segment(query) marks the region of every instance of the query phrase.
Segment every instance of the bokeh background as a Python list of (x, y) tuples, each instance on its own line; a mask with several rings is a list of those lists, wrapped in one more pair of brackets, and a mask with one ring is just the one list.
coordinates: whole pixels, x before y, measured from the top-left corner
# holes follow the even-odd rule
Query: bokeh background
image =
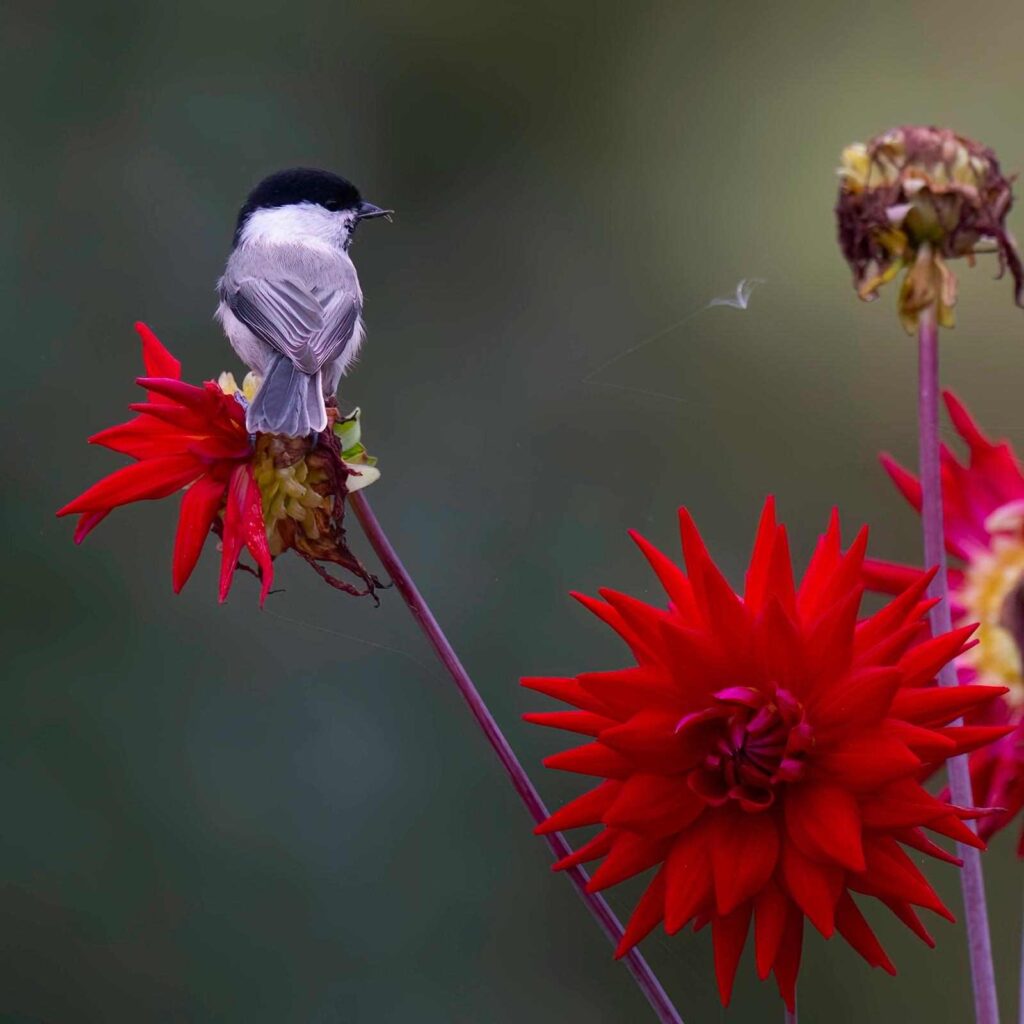
[[(564, 740), (519, 720), (545, 701), (518, 688), (517, 676), (623, 665), (626, 652), (566, 595), (606, 584), (654, 598), (651, 576), (624, 534), (635, 526), (671, 549), (676, 505), (689, 504), (726, 569), (738, 579), (764, 494), (776, 493), (803, 560), (834, 503), (851, 527), (870, 521), (877, 554), (914, 560), (917, 524), (875, 464), (879, 448), (914, 460), (914, 347), (895, 322), (893, 289), (874, 307), (857, 302), (833, 238), (834, 171), (842, 145), (898, 122), (941, 122), (989, 143), (1009, 169), (1024, 167), (1024, 10), (1016, 2), (583, 4), (416, 2), (13, 0), (0, 10), (3, 368), (0, 379), (5, 544), (0, 775), (0, 1020), (15, 1022), (293, 1022), (319, 1024), (649, 1021), (649, 1010), (564, 879), (550, 874), (548, 853), (394, 591), (378, 607), (334, 593), (297, 560), (279, 563), (280, 592), (260, 614), (253, 580), (239, 577), (229, 605), (216, 605), (213, 545), (180, 598), (169, 591), (174, 503), (144, 504), (115, 514), (78, 550), (54, 510), (120, 461), (85, 444), (87, 434), (124, 417), (140, 362), (132, 321), (150, 322), (197, 379), (238, 367), (211, 318), (215, 285), (244, 193), (265, 172), (297, 162), (336, 168), (398, 217), (363, 229), (354, 250), (366, 293), (370, 343), (341, 397), (364, 408), (365, 437), (384, 471), (373, 504), (511, 739), (553, 805), (582, 787), (538, 766)], [(937, 952), (875, 914), (901, 977), (871, 973), (847, 947), (809, 937), (802, 979), (802, 1020), (964, 1022), (970, 1006), (962, 930), (937, 921)], [(943, 338), (944, 374), (992, 430), (1024, 443), (1024, 315), (985, 264), (963, 273), (958, 329)], [(644, 949), (689, 1023), (781, 1020), (773, 987), (756, 982), (748, 954), (731, 1010), (718, 1007), (706, 935), (648, 939)], [(1003, 836), (986, 860), (1005, 1013), (1013, 1013), (1021, 873)], [(746, 311), (704, 306), (752, 276), (765, 278)], [(953, 906), (960, 899), (953, 869), (932, 871)], [(597, 372), (602, 365), (685, 318), (676, 329)]]

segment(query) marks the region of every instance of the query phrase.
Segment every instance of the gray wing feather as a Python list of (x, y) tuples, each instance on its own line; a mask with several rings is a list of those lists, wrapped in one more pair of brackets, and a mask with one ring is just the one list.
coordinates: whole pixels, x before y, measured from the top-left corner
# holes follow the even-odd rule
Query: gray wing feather
[(324, 307), (324, 325), (315, 342), (315, 347), (318, 354), (318, 369), (331, 363), (341, 355), (342, 351), (355, 332), (361, 312), (361, 305), (348, 292), (334, 292), (331, 301)]
[(352, 334), (359, 316), (359, 304), (346, 292), (334, 292), (327, 304), (323, 305), (317, 295), (288, 278), (274, 279), (245, 278), (235, 286), (223, 288), (223, 297), (236, 317), (258, 337), (289, 358), (293, 364), (305, 373), (312, 374), (337, 357)]

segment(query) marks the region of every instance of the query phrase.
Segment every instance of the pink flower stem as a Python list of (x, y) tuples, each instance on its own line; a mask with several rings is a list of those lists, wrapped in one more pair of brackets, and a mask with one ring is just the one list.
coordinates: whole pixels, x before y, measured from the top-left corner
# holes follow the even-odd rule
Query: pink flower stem
[[(386, 535), (362, 492), (350, 495), (351, 506), (376, 553), (444, 667), (461, 694), (535, 823), (540, 824), (550, 815), (524, 769)], [(635, 947), (622, 959), (662, 1024), (683, 1024), (682, 1019), (642, 955)], [(566, 871), (584, 903), (614, 946), (623, 936), (623, 927), (608, 904), (600, 894), (587, 892), (589, 875), (581, 866)], [(560, 832), (543, 836), (557, 860), (567, 856), (573, 851)]]
[(784, 1018), (784, 1024), (798, 1024), (798, 1008), (795, 1002), (794, 1004), (794, 1008), (791, 1012), (788, 1008), (785, 1009)]
[[(930, 613), (930, 624), (933, 635), (948, 633), (951, 628), (944, 532), (939, 433), (939, 355), (938, 328), (934, 305), (921, 312), (919, 326), (919, 435), (925, 565), (940, 567), (930, 587), (930, 596), (939, 600)], [(999, 1024), (999, 1015), (980, 850), (957, 843), (957, 855), (964, 861), (961, 875), (970, 963), (977, 1024)], [(947, 762), (953, 804), (964, 807), (973, 806), (974, 802), (967, 755), (960, 755)], [(939, 673), (938, 681), (941, 686), (958, 686), (958, 676), (954, 663), (948, 663)], [(968, 826), (976, 830), (973, 821)]]
[(1020, 1024), (1024, 1024), (1024, 926), (1022, 928), (1021, 972), (1020, 974), (1019, 993), (1019, 1020)]

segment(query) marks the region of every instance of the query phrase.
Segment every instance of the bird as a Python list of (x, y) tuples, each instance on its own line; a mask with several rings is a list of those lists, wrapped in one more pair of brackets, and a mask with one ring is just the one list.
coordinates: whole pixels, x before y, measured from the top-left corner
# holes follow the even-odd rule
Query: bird
[(329, 171), (298, 167), (272, 173), (253, 188), (239, 211), (230, 255), (217, 286), (219, 303), (215, 314), (236, 354), (260, 379), (260, 385), (245, 414), (249, 434), (268, 433), (297, 438), (318, 434), (328, 426), (325, 398), (335, 395), (341, 378), (352, 365), (364, 340), (363, 295), (349, 251), (357, 226), (367, 219), (390, 218), (393, 212), (365, 201), (351, 181)]

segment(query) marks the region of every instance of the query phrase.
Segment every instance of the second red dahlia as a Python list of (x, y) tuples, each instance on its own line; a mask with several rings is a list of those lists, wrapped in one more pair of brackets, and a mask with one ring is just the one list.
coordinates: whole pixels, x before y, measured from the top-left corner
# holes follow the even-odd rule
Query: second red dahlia
[(618, 951), (620, 956), (662, 922), (668, 934), (711, 924), (721, 999), (728, 1004), (739, 959), (753, 923), (758, 974), (774, 973), (786, 1005), (793, 1006), (805, 917), (827, 938), (837, 932), (872, 965), (895, 970), (859, 909), (854, 894), (876, 898), (925, 941), (933, 942), (914, 908), (952, 917), (905, 848), (956, 863), (925, 831), (981, 846), (963, 821), (975, 812), (943, 803), (920, 786), (923, 771), (1006, 733), (999, 727), (950, 727), (949, 722), (1005, 691), (997, 686), (964, 686), (952, 690), (929, 687), (938, 670), (968, 645), (971, 627), (928, 640), (924, 576), (873, 616), (858, 618), (866, 531), (844, 553), (835, 515), (800, 583), (794, 581), (787, 539), (769, 499), (762, 517), (743, 595), (736, 594), (710, 558), (687, 511), (679, 512), (686, 572), (640, 537), (633, 535), (667, 592), (669, 605), (659, 608), (608, 589), (582, 602), (623, 637), (637, 663), (632, 667), (569, 678), (527, 678), (523, 684), (574, 706), (574, 710), (527, 715), (528, 720), (588, 737), (587, 743), (546, 759), (548, 766), (604, 780), (550, 817), (540, 832), (598, 825), (600, 830), (557, 868), (604, 858), (590, 882), (597, 891), (654, 868)]
[[(1024, 808), (1024, 467), (1009, 441), (990, 439), (956, 396), (947, 391), (944, 398), (952, 424), (968, 452), (964, 461), (943, 445), (942, 478), (946, 550), (956, 564), (948, 569), (948, 583), (954, 624), (977, 623), (977, 645), (956, 661), (960, 681), (1004, 685), (1010, 689), (1006, 696), (972, 717), (973, 721), (1012, 725), (1012, 735), (972, 755), (970, 767), (976, 802), (995, 809), (979, 820), (979, 832), (986, 840), (1012, 822)], [(873, 559), (865, 560), (865, 582), (870, 589), (896, 593), (921, 574), (921, 569)], [(883, 465), (905, 498), (920, 512), (922, 490), (916, 477), (888, 455), (882, 455)], [(1024, 829), (1018, 837), (1018, 855), (1024, 858)]]

